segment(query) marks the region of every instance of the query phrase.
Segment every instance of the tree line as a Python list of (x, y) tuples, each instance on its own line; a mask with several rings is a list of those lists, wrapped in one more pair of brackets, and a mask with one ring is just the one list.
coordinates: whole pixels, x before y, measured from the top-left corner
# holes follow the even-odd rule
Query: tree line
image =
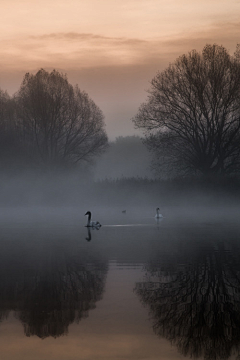
[(85, 161), (90, 162), (93, 157), (101, 153), (106, 148), (108, 141), (104, 121), (104, 116), (101, 110), (88, 95), (77, 86), (73, 87), (68, 81), (67, 76), (55, 70), (48, 72), (41, 68), (35, 75), (27, 73), (24, 77), (19, 90), (11, 98), (7, 92), (0, 91), (0, 163), (6, 168), (12, 165), (19, 166), (30, 166), (34, 168), (42, 167), (53, 169), (69, 166)]
[[(191, 175), (203, 175), (212, 176), (240, 174), (240, 45), (238, 45), (233, 56), (222, 46), (214, 44), (205, 46), (201, 53), (194, 50), (179, 57), (162, 72), (158, 72), (151, 82), (147, 101), (141, 105), (136, 115), (132, 120), (136, 128), (144, 130), (144, 143), (153, 155), (152, 167), (158, 177), (164, 178)], [(12, 165), (35, 168), (42, 167), (53, 169), (89, 162), (104, 151), (108, 145), (108, 140), (102, 111), (86, 93), (68, 82), (67, 76), (55, 70), (48, 72), (41, 68), (35, 75), (27, 73), (24, 77), (19, 90), (12, 97), (0, 89), (0, 165), (4, 170)]]

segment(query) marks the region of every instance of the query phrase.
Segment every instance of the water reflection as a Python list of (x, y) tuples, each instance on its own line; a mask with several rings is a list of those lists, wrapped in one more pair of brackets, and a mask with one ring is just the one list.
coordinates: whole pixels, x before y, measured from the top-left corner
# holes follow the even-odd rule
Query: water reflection
[(78, 322), (83, 318), (87, 317), (89, 310), (94, 309), (97, 301), (101, 299), (103, 293), (107, 270), (107, 262), (103, 261), (99, 255), (89, 254), (84, 250), (75, 246), (70, 248), (54, 244), (50, 245), (40, 243), (30, 246), (28, 241), (25, 247), (15, 247), (3, 246), (0, 256), (0, 320), (7, 318), (10, 311), (13, 310), (16, 318), (20, 320), (24, 327), (24, 332), (26, 336), (36, 335), (41, 338), (45, 338), (51, 336), (55, 338), (59, 336), (67, 334), (69, 325), (74, 322)]
[(163, 218), (164, 217), (160, 218), (155, 218), (155, 221), (157, 225), (158, 230), (162, 224)]
[(92, 236), (91, 238), (91, 232), (90, 227), (87, 227), (88, 235), (85, 239), (88, 241), (91, 241)]
[(146, 281), (137, 284), (135, 290), (144, 304), (148, 304), (153, 320), (153, 327), (156, 334), (166, 338), (178, 347), (179, 351), (185, 356), (196, 357), (203, 357), (207, 359), (228, 359), (232, 354), (239, 355), (240, 346), (240, 247), (231, 235), (224, 236), (221, 232), (217, 235), (209, 231), (199, 229), (196, 233), (192, 230), (188, 233), (180, 234), (174, 243), (162, 242), (161, 248), (154, 248), (155, 256), (146, 267)]
[(91, 229), (92, 230), (94, 231), (95, 229), (96, 231), (100, 230), (100, 227), (86, 227), (87, 229), (87, 237), (84, 238), (88, 241), (91, 241), (92, 237)]

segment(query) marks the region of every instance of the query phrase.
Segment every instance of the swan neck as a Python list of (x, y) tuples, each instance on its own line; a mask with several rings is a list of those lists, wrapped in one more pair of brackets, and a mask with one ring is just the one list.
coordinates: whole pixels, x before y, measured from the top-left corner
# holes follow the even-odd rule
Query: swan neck
[(91, 218), (91, 213), (89, 211), (88, 218), (88, 226), (90, 224)]

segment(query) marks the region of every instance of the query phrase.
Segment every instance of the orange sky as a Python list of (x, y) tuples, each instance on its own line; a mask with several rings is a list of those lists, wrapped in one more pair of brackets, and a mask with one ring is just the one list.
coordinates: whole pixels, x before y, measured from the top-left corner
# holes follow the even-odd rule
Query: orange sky
[(207, 43), (214, 43), (222, 44), (232, 53), (240, 39), (240, 0), (234, 0), (46, 0), (0, 0), (1, 8), (0, 35), (0, 87), (12, 94), (17, 90), (25, 72), (35, 72), (40, 68), (51, 70), (55, 68), (67, 74), (71, 83), (76, 83), (89, 94), (105, 113), (108, 133), (111, 139), (119, 135), (134, 134), (134, 129), (131, 120), (140, 104), (146, 97), (146, 90), (149, 86), (149, 82), (158, 70), (162, 70), (178, 56), (195, 48), (199, 50)]

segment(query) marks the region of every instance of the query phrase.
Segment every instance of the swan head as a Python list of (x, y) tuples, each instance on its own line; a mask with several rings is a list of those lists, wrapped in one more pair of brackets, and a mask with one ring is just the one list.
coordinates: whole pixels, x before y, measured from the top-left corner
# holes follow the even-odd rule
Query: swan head
[(87, 211), (84, 216), (89, 215), (91, 215), (91, 212), (89, 211)]

